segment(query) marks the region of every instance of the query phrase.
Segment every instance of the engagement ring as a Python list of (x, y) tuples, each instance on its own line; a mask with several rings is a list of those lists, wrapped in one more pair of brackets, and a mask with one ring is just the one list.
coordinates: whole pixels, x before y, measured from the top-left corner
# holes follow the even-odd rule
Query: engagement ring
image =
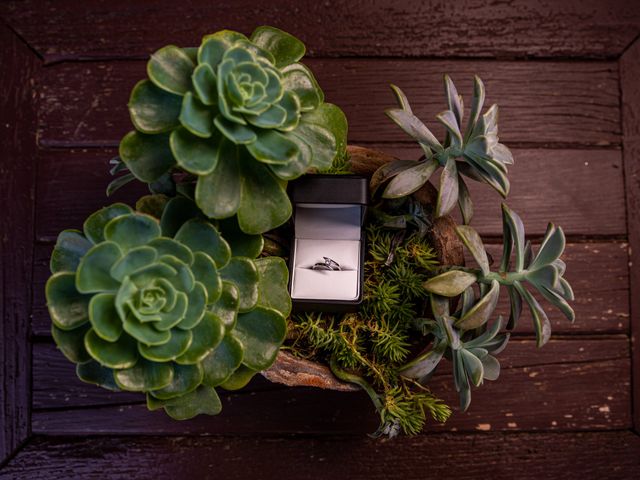
[(323, 257), (324, 262), (319, 262), (313, 265), (312, 269), (315, 270), (339, 271), (341, 270), (340, 264), (332, 259), (328, 257)]

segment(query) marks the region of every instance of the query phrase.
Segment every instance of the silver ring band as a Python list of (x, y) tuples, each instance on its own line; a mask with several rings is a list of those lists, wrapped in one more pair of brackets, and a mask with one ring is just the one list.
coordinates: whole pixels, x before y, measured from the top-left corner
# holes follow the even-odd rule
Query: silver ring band
[(312, 266), (312, 270), (337, 271), (341, 271), (341, 267), (339, 263), (332, 259), (328, 257), (323, 257), (324, 262), (318, 262)]

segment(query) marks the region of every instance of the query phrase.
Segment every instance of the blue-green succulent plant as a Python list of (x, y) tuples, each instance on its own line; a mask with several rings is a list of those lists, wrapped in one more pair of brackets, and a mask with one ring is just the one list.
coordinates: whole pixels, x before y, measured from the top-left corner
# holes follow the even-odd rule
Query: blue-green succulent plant
[(157, 197), (142, 198), (138, 208), (158, 216), (135, 211), (125, 204), (113, 204), (94, 213), (84, 223), (83, 230), (65, 230), (59, 236), (50, 261), (52, 274), (45, 287), (54, 340), (65, 356), (75, 364), (79, 379), (110, 389), (145, 392), (149, 409), (163, 408), (172, 418), (185, 419), (201, 413), (217, 414), (222, 408), (215, 387), (234, 389), (243, 385), (257, 372), (272, 365), (285, 336), (286, 324), (291, 305), (287, 290), (288, 271), (283, 260), (277, 257), (257, 258), (263, 247), (262, 235), (246, 235), (232, 218), (214, 226), (190, 199)]

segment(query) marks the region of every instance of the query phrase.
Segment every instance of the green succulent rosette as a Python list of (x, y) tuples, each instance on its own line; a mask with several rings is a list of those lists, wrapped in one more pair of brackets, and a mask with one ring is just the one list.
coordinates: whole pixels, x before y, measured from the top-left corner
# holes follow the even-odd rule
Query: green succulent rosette
[(79, 379), (110, 389), (146, 393), (149, 409), (163, 408), (172, 418), (185, 419), (200, 414), (218, 414), (222, 405), (214, 387), (233, 388), (272, 364), (285, 337), (286, 322), (291, 306), (287, 290), (288, 271), (283, 259), (275, 257), (259, 259), (263, 244), (262, 236), (244, 234), (232, 218), (216, 226), (204, 217), (192, 201), (182, 197), (170, 199), (149, 197), (138, 209), (158, 212), (158, 217), (137, 211), (124, 204), (113, 204), (94, 213), (84, 222), (83, 231), (65, 230), (59, 236), (50, 261), (52, 274), (46, 285), (47, 304), (52, 321), (53, 338), (62, 352), (76, 367)]
[(345, 155), (347, 123), (343, 113), (337, 106), (324, 102), (324, 95), (310, 70), (299, 61), (305, 53), (305, 45), (296, 38), (278, 29), (266, 26), (257, 28), (249, 38), (238, 32), (224, 30), (204, 37), (199, 48), (181, 48), (171, 45), (162, 48), (153, 54), (147, 65), (148, 78), (138, 83), (130, 94), (129, 111), (135, 129), (122, 138), (119, 155), (135, 178), (151, 184), (160, 182), (175, 171), (187, 172), (195, 182), (194, 200), (209, 218), (220, 219), (237, 216), (240, 229), (251, 234), (263, 233), (283, 224), (290, 217), (292, 208), (286, 193), (286, 183), (311, 169), (323, 170), (330, 167), (336, 155)]

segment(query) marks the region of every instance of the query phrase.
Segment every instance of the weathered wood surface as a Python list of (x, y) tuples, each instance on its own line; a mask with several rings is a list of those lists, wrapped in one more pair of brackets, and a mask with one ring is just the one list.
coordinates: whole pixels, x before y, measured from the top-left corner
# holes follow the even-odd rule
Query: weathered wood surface
[[(626, 219), (621, 154), (620, 150), (513, 149), (517, 163), (509, 169), (512, 189), (506, 202), (523, 217), (528, 235), (543, 236), (548, 220), (562, 226), (566, 234), (572, 237), (589, 237), (624, 236), (626, 232)], [(110, 179), (108, 160), (118, 153), (116, 149), (49, 149), (40, 152), (39, 158), (36, 236), (40, 242), (53, 242), (61, 230), (67, 228), (79, 228), (86, 217), (95, 210), (116, 201), (122, 200), (133, 203), (138, 196), (147, 192), (146, 186), (135, 182), (126, 186), (111, 199), (103, 194)], [(468, 182), (474, 201), (475, 214), (473, 224), (481, 234), (496, 237), (502, 234), (500, 205), (501, 197), (488, 186), (474, 182)], [(404, 159), (418, 159), (419, 147), (409, 144), (371, 145)]]
[(624, 165), (628, 220), (628, 237), (630, 245), (630, 289), (635, 293), (631, 297), (631, 329), (634, 352), (633, 359), (633, 394), (634, 404), (633, 408), (636, 432), (640, 432), (640, 282), (640, 81), (640, 41), (636, 41), (634, 45), (625, 53), (620, 63), (624, 128)]
[[(517, 386), (510, 383), (504, 387), (514, 390), (524, 389), (530, 392), (548, 389), (552, 394), (555, 387), (545, 383), (543, 387), (534, 383), (546, 380), (546, 374), (532, 373), (532, 368), (555, 369), (576, 366), (590, 370), (606, 370), (606, 362), (629, 362), (629, 341), (625, 335), (602, 336), (577, 338), (563, 337), (554, 338), (542, 349), (537, 349), (533, 338), (513, 338), (509, 346), (500, 356), (503, 373), (515, 369), (518, 373), (507, 374), (518, 381)], [(125, 392), (118, 393), (110, 392), (82, 382), (76, 378), (74, 367), (51, 343), (35, 343), (34, 348), (33, 385), (33, 408), (38, 411), (105, 406), (118, 406), (144, 402), (144, 396)], [(433, 382), (433, 391), (439, 394), (441, 390), (451, 396), (451, 375), (449, 364), (445, 363), (437, 373), (438, 379)], [(600, 395), (609, 408), (608, 415), (615, 418), (627, 418), (627, 410), (622, 399), (613, 394), (604, 396)], [(473, 411), (479, 409), (478, 417), (474, 417), (470, 420), (475, 421), (492, 408), (488, 403), (490, 396), (482, 392), (486, 388), (494, 388), (492, 384), (488, 383), (474, 393)], [(244, 393), (284, 390), (282, 386), (276, 385), (257, 377), (244, 389)], [(593, 378), (581, 375), (582, 389), (606, 389), (609, 382), (594, 382)], [(515, 407), (512, 412), (514, 417), (526, 414), (530, 403), (542, 403), (537, 397)], [(585, 409), (592, 408), (598, 395), (576, 398), (576, 402), (582, 402)], [(501, 422), (507, 419), (499, 408), (486, 419), (489, 423), (497, 418)], [(348, 398), (349, 394), (345, 396), (331, 396), (337, 401), (326, 407), (342, 410), (340, 399)], [(551, 428), (546, 415), (537, 424), (537, 428)], [(370, 413), (371, 408), (362, 397), (360, 406)], [(571, 410), (573, 404), (567, 405), (560, 404), (559, 409)], [(616, 372), (614, 378), (623, 380), (622, 372)], [(549, 415), (558, 415), (557, 409), (550, 409)], [(254, 396), (253, 401), (260, 401), (262, 394)], [(576, 422), (580, 420), (568, 417), (565, 421)], [(316, 390), (304, 390), (311, 396)], [(211, 423), (220, 423), (222, 416)], [(457, 403), (452, 396), (453, 406)], [(506, 382), (504, 377), (498, 383)], [(231, 394), (230, 399), (238, 395)], [(253, 419), (246, 421), (253, 423)]]
[(13, 93), (0, 95), (0, 203), (3, 212), (0, 224), (0, 353), (0, 463), (26, 439), (29, 432), (30, 375), (29, 314), (31, 305), (35, 171), (35, 110), (33, 88), (39, 64), (37, 59), (7, 27), (0, 25), (0, 91)]
[(264, 3), (247, 0), (228, 2), (212, 2), (200, 0), (177, 4), (166, 0), (145, 4), (123, 0), (78, 2), (73, 0), (55, 1), (4, 1), (0, 13), (48, 62), (64, 59), (141, 57), (170, 42), (184, 47), (198, 44), (202, 35), (228, 27), (249, 34), (256, 25), (267, 24), (278, 26), (298, 36), (306, 42), (312, 55), (327, 56), (377, 56), (548, 57), (552, 56), (615, 57), (634, 39), (640, 27), (640, 8), (637, 2), (625, 0), (565, 0), (561, 2), (534, 0), (489, 3), (482, 0), (464, 0), (453, 2), (390, 0), (336, 2), (307, 0), (277, 0)]
[[(548, 310), (554, 334), (575, 333), (581, 334), (606, 333), (629, 333), (628, 248), (626, 243), (598, 242), (596, 243), (569, 243), (563, 257), (570, 266), (567, 271), (566, 276), (574, 288), (577, 297), (574, 303), (577, 319), (572, 325), (558, 312), (552, 308)], [(37, 246), (34, 270), (34, 298), (32, 328), (34, 334), (40, 336), (49, 336), (50, 320), (46, 309), (44, 295), (44, 284), (49, 275), (48, 262), (52, 245)], [(517, 332), (532, 333), (533, 330), (529, 312), (525, 310), (517, 328)], [(491, 245), (487, 248), (497, 261), (501, 251), (500, 245)], [(504, 294), (497, 313), (508, 314), (507, 298)]]
[(579, 433), (469, 434), (432, 435), (382, 442), (364, 437), (294, 438), (235, 438), (207, 437), (199, 438), (167, 437), (37, 438), (14, 459), (0, 475), (1, 479), (26, 478), (37, 480), (67, 479), (73, 476), (80, 478), (138, 479), (175, 478), (224, 478), (228, 480), (254, 478), (290, 478), (319, 479), (366, 478), (371, 480), (404, 479), (467, 479), (490, 478), (497, 480), (556, 478), (581, 480), (594, 478), (606, 480), (635, 478), (640, 467), (640, 438), (629, 432), (587, 432)]
[[(338, 104), (345, 112), (350, 123), (349, 140), (354, 144), (369, 141), (401, 141), (410, 139), (384, 115), (384, 109), (395, 106), (395, 100), (389, 87), (391, 82), (401, 87), (411, 100), (413, 111), (440, 135), (443, 131), (435, 120), (435, 115), (446, 108), (442, 79), (444, 73), (450, 73), (461, 94), (470, 102), (474, 73), (485, 81), (487, 92), (486, 104), (499, 103), (501, 140), (508, 143), (568, 146), (598, 146), (619, 145), (621, 136), (617, 63), (611, 62), (568, 62), (546, 61), (524, 62), (486, 61), (325, 59), (308, 61), (329, 101)], [(74, 62), (51, 66), (45, 70), (41, 94), (39, 141), (42, 146), (116, 146), (122, 136), (132, 128), (126, 106), (130, 91), (137, 82), (146, 76), (144, 61)]]

